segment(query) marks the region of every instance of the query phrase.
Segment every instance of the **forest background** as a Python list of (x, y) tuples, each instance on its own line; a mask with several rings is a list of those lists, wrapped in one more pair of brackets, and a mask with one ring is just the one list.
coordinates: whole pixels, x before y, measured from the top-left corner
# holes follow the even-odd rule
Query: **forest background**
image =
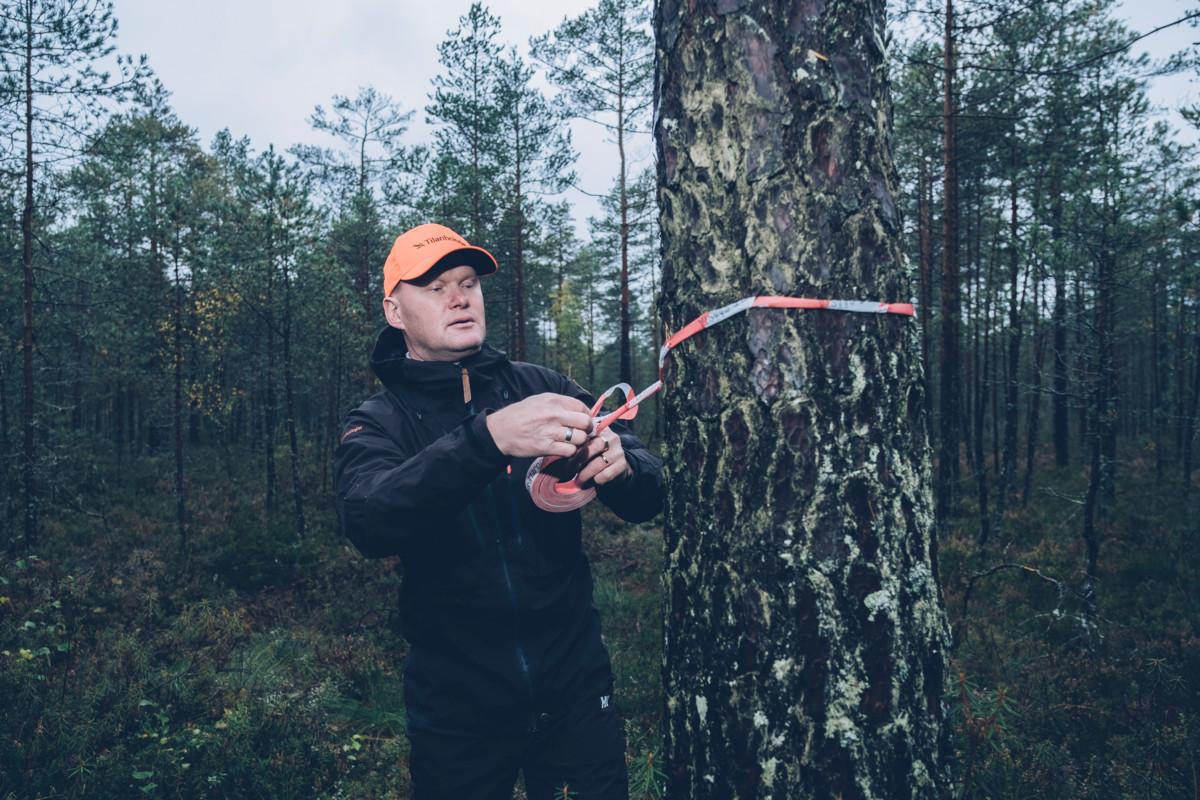
[[(379, 269), (395, 234), (413, 224), (437, 219), (492, 250), (502, 268), (485, 282), (491, 342), (514, 357), (558, 368), (594, 392), (622, 379), (640, 388), (655, 378), (660, 272), (651, 131), (654, 56), (649, 4), (611, 0), (548, 17), (518, 38), (484, 4), (442, 10), (430, 85), (414, 90), (382, 69), (294, 110), (309, 129), (292, 141), (260, 141), (224, 128), (202, 137), (144, 58), (130, 55), (107, 2), (5, 1), (0, 8), (0, 162), (8, 190), (0, 195), (0, 539), (6, 550), (0, 573), (0, 796), (18, 797), (203, 796), (407, 796), (400, 671), (404, 647), (394, 628), (396, 564), (363, 560), (336, 535), (329, 461), (343, 414), (375, 388), (365, 357), (379, 326)], [(923, 339), (930, 428), (937, 446), (940, 574), (954, 638), (947, 702), (959, 792), (978, 797), (1200, 797), (1200, 601), (1197, 594), (1195, 441), (1200, 402), (1200, 283), (1195, 108), (1185, 88), (1196, 72), (1194, 4), (1174, 3), (1161, 20), (1106, 0), (893, 4), (890, 49), (898, 194)], [(587, 538), (627, 727), (634, 796), (661, 795), (661, 538), (657, 525), (627, 526), (599, 507), (587, 509)], [(641, 437), (658, 447), (662, 428), (655, 403), (636, 422)], [(203, 90), (218, 98), (243, 91), (232, 75)], [(204, 57), (220, 62), (223, 43), (208, 40)]]

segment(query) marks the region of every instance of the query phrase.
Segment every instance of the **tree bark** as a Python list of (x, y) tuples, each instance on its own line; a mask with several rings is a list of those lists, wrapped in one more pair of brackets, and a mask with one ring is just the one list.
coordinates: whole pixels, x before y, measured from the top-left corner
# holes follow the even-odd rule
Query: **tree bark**
[[(944, 791), (946, 745), (942, 703), (948, 636), (937, 580), (932, 474), (918, 328), (910, 318), (827, 312), (752, 311), (709, 329), (675, 351), (668, 363), (664, 403), (667, 455), (665, 682), (668, 794), (680, 798), (935, 798)], [(695, 6), (664, 0), (656, 8), (659, 109), (656, 131), (663, 255), (663, 317), (675, 331), (703, 311), (752, 293), (856, 299), (909, 298), (916, 278), (903, 266), (890, 151), (890, 104), (884, 70), (883, 2), (802, 5), (775, 0)]]

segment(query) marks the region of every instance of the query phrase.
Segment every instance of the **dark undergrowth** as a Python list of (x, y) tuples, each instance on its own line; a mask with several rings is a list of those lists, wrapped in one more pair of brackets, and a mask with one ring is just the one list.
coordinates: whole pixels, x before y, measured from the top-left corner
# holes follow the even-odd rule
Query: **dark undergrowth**
[(941, 546), (941, 575), (955, 642), (948, 707), (954, 731), (961, 793), (968, 798), (1143, 798), (1150, 800), (1200, 798), (1200, 563), (1197, 515), (1200, 487), (1185, 492), (1176, 469), (1159, 479), (1151, 461), (1138, 454), (1118, 466), (1114, 497), (1100, 522), (1101, 541), (1095, 597), (1089, 604), (1085, 589), (1085, 552), (1081, 535), (1087, 470), (1040, 465), (1035, 490), (1026, 509), (1016, 499), (985, 547), (980, 545), (976, 504), (967, 502), (956, 529)]
[[(0, 565), (0, 798), (403, 798), (409, 795), (401, 672), (405, 648), (394, 627), (397, 574), (392, 560), (365, 561), (334, 533), (332, 508), (308, 506), (309, 534), (298, 542), (291, 526), (290, 498), (281, 482), (276, 513), (267, 520), (261, 509), (261, 473), (257, 461), (193, 451), (189, 467), (191, 556), (186, 565), (179, 556), (167, 464), (145, 461), (121, 471), (121, 483), (99, 484), (90, 465), (63, 465), (54, 497), (46, 506), (40, 547), (19, 550)], [(1115, 502), (1104, 520), (1095, 610), (1081, 598), (1083, 551), (1080, 536), (1085, 471), (1042, 466), (1030, 507), (1011, 509), (983, 549), (971, 502), (941, 545), (941, 574), (955, 642), (947, 701), (959, 795), (970, 798), (1198, 798), (1200, 745), (1200, 596), (1195, 499), (1136, 459), (1120, 466)], [(586, 544), (596, 578), (596, 598), (616, 672), (618, 709), (626, 720), (633, 799), (661, 796), (661, 535), (658, 527), (626, 525), (595, 503), (585, 512)], [(321, 475), (312, 474), (308, 496), (321, 496)]]
[[(19, 549), (0, 564), (0, 798), (405, 798), (410, 795), (401, 679), (405, 645), (396, 628), (397, 565), (394, 559), (366, 560), (337, 535), (332, 507), (307, 506), (308, 535), (297, 541), (285, 482), (277, 490), (277, 511), (268, 519), (262, 510), (261, 461), (192, 452), (189, 465), (190, 559), (182, 560), (175, 526), (169, 462), (146, 461), (123, 469), (121, 482), (97, 483), (94, 464), (63, 465), (51, 500), (43, 506), (41, 546)], [(658, 666), (661, 630), (657, 576), (661, 540), (657, 528), (627, 525), (599, 506), (587, 511), (587, 541), (597, 582), (596, 593), (617, 675), (617, 702), (627, 726), (634, 798), (658, 797), (662, 780), (656, 761), (661, 688)], [(308, 496), (321, 496), (321, 475), (313, 474)], [(288, 462), (280, 451), (281, 476)]]

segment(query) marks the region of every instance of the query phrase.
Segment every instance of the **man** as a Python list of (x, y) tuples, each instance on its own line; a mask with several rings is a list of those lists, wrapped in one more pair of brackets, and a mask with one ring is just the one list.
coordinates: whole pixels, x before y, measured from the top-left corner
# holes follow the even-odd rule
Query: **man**
[(415, 798), (511, 798), (518, 770), (522, 770), (530, 800), (561, 796), (562, 787), (577, 798), (627, 798), (623, 729), (614, 711), (612, 673), (592, 599), (592, 575), (580, 545), (581, 512), (549, 513), (536, 508), (525, 489), (524, 478), (532, 459), (546, 454), (572, 458), (581, 482), (594, 482), (599, 499), (628, 522), (651, 520), (662, 507), (661, 462), (620, 422), (592, 437), (591, 397), (567, 377), (538, 365), (512, 361), (487, 343), (481, 277), (497, 270), (495, 258), (444, 226), (427, 223), (399, 236), (384, 266), (384, 310), (388, 325), (377, 339), (370, 362), (385, 388), (349, 414), (333, 464), (342, 531), (367, 558), (399, 555), (405, 567), (400, 597), (403, 632), (410, 645), (405, 667), (405, 693)]

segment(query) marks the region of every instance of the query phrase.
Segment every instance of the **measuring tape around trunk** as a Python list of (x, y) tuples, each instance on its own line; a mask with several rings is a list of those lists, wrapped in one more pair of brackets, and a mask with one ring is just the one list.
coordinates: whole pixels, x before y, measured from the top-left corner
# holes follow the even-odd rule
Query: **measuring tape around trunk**
[[(661, 347), (658, 360), (658, 379), (637, 394), (629, 384), (619, 383), (604, 391), (590, 410), (593, 421), (592, 438), (619, 419), (634, 419), (640, 403), (663, 388), (663, 371), (667, 355), (675, 347), (697, 333), (752, 308), (778, 308), (819, 309), (861, 313), (915, 316), (913, 303), (891, 303), (851, 300), (829, 300), (780, 296), (750, 296), (700, 315), (671, 336)], [(534, 503), (543, 510), (553, 512), (566, 512), (582, 507), (596, 496), (595, 486), (586, 488), (579, 485), (574, 474), (568, 479), (551, 474), (556, 463), (564, 461), (560, 456), (543, 456), (534, 461), (527, 472), (525, 484)], [(605, 401), (617, 391), (624, 392), (625, 402), (610, 414), (597, 416)]]

